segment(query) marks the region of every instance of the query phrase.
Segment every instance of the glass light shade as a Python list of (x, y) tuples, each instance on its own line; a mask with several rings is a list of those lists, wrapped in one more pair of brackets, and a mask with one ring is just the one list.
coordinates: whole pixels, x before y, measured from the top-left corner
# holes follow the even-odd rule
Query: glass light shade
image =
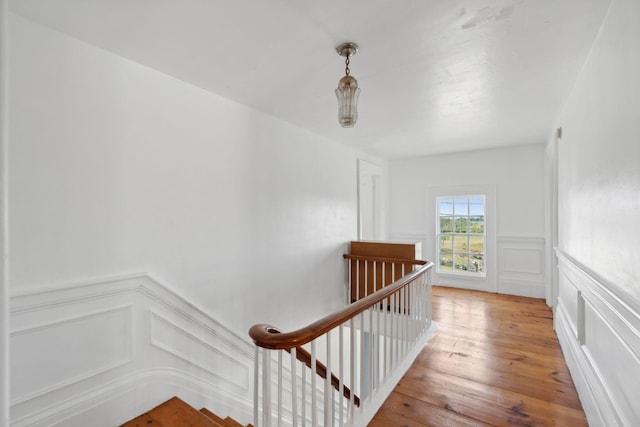
[(357, 81), (353, 76), (345, 75), (339, 82), (338, 87), (335, 92), (339, 105), (339, 112), (338, 116), (339, 122), (342, 127), (349, 128), (354, 126), (358, 118), (357, 109), (357, 102), (360, 91)]

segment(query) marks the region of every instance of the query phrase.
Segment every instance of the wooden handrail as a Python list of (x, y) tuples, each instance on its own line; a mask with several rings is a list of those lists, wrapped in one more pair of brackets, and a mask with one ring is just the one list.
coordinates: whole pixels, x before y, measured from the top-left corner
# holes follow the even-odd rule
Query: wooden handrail
[(394, 258), (376, 257), (365, 255), (360, 255), (344, 254), (343, 257), (344, 259), (355, 260), (359, 260), (373, 262), (380, 262), (396, 264), (403, 264), (424, 265), (428, 263), (427, 261), (412, 259), (400, 259)]
[[(299, 347), (323, 335), (334, 328), (353, 318), (398, 291), (435, 265), (431, 262), (424, 262), (420, 267), (394, 282), (359, 300), (340, 310), (302, 328), (291, 332), (281, 333), (277, 328), (267, 324), (256, 324), (250, 328), (249, 335), (257, 346), (269, 349), (289, 349)], [(390, 260), (397, 263), (405, 262), (409, 263), (417, 260)]]

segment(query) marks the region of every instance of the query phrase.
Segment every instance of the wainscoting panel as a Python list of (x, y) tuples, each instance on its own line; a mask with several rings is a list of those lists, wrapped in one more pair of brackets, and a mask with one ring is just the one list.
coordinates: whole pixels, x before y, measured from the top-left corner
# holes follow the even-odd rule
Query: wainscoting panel
[[(22, 402), (46, 393), (51, 393), (73, 383), (87, 379), (132, 361), (132, 305), (89, 314), (44, 324), (17, 331), (11, 332), (11, 390), (14, 402)], [(46, 356), (46, 363), (43, 363), (43, 356)]]
[(498, 293), (538, 298), (544, 298), (546, 282), (545, 251), (545, 238), (533, 237), (509, 236), (497, 236), (498, 256)]
[(190, 302), (146, 275), (141, 274), (101, 281), (48, 288), (11, 296), (11, 426), (73, 426), (77, 425), (110, 426), (118, 425), (175, 395), (196, 407), (206, 406), (218, 413), (231, 416), (244, 423), (252, 422), (253, 393), (252, 389), (253, 345), (244, 337), (239, 337)]
[(615, 426), (625, 426), (640, 425), (640, 408), (637, 404), (638, 398), (638, 379), (640, 375), (640, 304), (620, 292), (616, 286), (599, 277), (584, 266), (560, 250), (556, 250), (559, 259), (560, 279), (560, 294), (555, 319), (555, 324), (560, 342), (590, 425)]
[(213, 340), (205, 340), (200, 338), (168, 319), (156, 313), (151, 311), (151, 344), (171, 354), (192, 365), (196, 366), (241, 392), (249, 391), (250, 383), (251, 367), (237, 358), (233, 352), (225, 351), (224, 347), (210, 345)]

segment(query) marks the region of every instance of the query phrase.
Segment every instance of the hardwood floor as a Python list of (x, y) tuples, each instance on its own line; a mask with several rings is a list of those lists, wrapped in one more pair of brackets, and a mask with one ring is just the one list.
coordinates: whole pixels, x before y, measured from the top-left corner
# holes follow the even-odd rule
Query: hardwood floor
[(552, 313), (543, 300), (439, 287), (433, 287), (433, 319), (439, 323), (438, 330), (399, 383), (369, 425), (373, 427), (472, 426), (586, 426), (587, 423), (552, 326)]

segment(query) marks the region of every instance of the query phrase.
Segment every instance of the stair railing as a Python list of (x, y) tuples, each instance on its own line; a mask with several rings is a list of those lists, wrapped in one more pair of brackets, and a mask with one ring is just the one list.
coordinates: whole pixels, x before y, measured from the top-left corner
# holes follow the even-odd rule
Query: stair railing
[[(407, 362), (408, 357), (424, 339), (431, 324), (431, 271), (433, 263), (414, 260), (395, 260), (375, 258), (376, 268), (380, 262), (384, 272), (388, 264), (409, 265), (406, 275), (401, 266), (402, 277), (385, 285), (384, 279), (373, 293), (369, 293), (343, 309), (295, 331), (283, 333), (275, 327), (264, 324), (254, 325), (248, 333), (256, 344), (254, 381), (254, 423), (255, 427), (288, 426), (334, 426), (363, 425), (372, 417), (386, 395), (399, 379), (398, 372)], [(394, 265), (392, 278), (396, 278)], [(348, 259), (354, 256), (344, 255)]]
[(348, 292), (348, 303), (354, 302), (388, 285), (401, 278), (414, 269), (418, 265), (424, 265), (427, 261), (407, 259), (400, 259), (359, 255), (344, 254), (343, 256), (348, 262), (349, 277)]

